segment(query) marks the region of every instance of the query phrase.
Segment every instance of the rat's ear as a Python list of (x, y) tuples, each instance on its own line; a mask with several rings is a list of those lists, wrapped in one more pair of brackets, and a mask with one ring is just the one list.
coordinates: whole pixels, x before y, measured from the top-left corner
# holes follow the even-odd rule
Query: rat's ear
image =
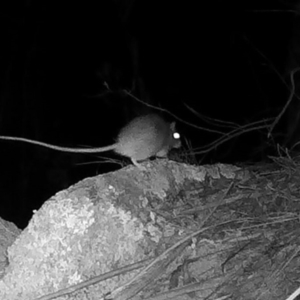
[(173, 121), (170, 125), (170, 129), (173, 131), (175, 131), (175, 129), (176, 123), (174, 122)]

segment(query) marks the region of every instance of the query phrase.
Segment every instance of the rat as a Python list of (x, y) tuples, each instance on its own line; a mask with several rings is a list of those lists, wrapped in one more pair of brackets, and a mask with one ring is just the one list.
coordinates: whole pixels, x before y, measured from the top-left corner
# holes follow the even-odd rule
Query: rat
[(167, 122), (157, 114), (149, 114), (144, 116), (136, 117), (120, 130), (115, 143), (109, 146), (92, 148), (75, 148), (63, 147), (30, 139), (18, 137), (6, 136), (0, 136), (0, 139), (24, 142), (33, 144), (64, 152), (83, 153), (92, 153), (103, 152), (112, 150), (117, 153), (130, 158), (133, 164), (141, 168), (141, 165), (137, 162), (140, 161), (145, 160), (153, 156), (162, 157), (166, 157), (169, 151), (173, 148), (179, 148), (181, 145), (180, 136), (175, 129), (175, 122), (169, 123)]

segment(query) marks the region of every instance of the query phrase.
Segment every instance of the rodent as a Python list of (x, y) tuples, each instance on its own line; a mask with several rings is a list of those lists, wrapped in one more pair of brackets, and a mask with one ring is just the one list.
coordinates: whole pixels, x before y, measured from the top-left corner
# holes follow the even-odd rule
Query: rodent
[(167, 122), (157, 114), (149, 114), (144, 116), (136, 117), (120, 130), (115, 143), (106, 147), (88, 148), (76, 148), (62, 147), (26, 138), (6, 136), (0, 136), (0, 139), (5, 140), (19, 141), (33, 144), (64, 152), (89, 153), (103, 152), (112, 150), (117, 153), (130, 158), (134, 165), (141, 167), (141, 166), (138, 162), (149, 158), (153, 156), (166, 157), (169, 151), (173, 148), (179, 148), (181, 145), (180, 136), (175, 129), (175, 122), (169, 123)]

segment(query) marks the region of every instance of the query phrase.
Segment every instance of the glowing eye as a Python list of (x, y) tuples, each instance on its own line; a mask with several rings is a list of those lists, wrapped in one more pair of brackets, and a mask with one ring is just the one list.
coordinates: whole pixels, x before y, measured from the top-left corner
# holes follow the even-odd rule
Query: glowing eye
[(173, 134), (173, 138), (176, 139), (180, 139), (180, 134), (176, 132), (174, 133)]

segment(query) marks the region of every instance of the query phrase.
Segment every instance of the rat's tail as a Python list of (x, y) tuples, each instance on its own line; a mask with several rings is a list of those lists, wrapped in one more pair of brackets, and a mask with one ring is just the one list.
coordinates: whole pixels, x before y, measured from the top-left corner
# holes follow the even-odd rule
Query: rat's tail
[(94, 148), (76, 148), (62, 147), (38, 141), (25, 138), (18, 137), (4, 136), (0, 136), (0, 139), (5, 140), (17, 141), (22, 142), (33, 144), (41, 146), (55, 150), (64, 152), (83, 153), (92, 153), (103, 152), (113, 150), (115, 149), (117, 144), (110, 145), (110, 146)]

